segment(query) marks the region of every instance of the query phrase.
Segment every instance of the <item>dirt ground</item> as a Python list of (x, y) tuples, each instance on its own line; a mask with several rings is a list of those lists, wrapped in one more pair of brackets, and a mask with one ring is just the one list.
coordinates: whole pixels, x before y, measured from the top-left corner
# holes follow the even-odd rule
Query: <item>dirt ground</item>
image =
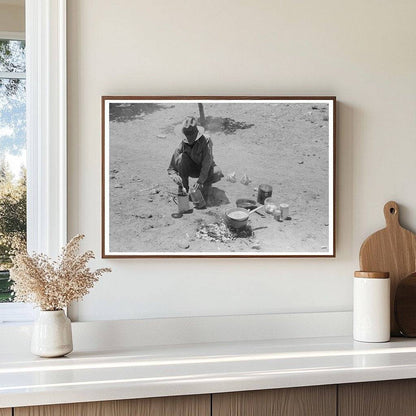
[[(140, 253), (157, 252), (263, 253), (327, 252), (329, 243), (328, 144), (328, 106), (324, 104), (281, 103), (277, 104), (251, 103), (203, 104), (207, 120), (206, 129), (213, 142), (214, 160), (226, 176), (234, 172), (237, 180), (234, 184), (225, 178), (213, 185), (206, 210), (196, 210), (177, 219), (171, 216), (178, 211), (176, 203), (177, 187), (167, 175), (167, 169), (172, 154), (180, 142), (173, 129), (188, 115), (199, 116), (197, 103), (159, 104), (112, 104), (110, 119), (110, 190), (109, 194), (110, 220), (110, 252)], [(288, 203), (290, 219), (280, 222), (263, 210), (250, 216), (247, 229), (238, 233), (231, 230), (224, 224), (224, 212), (234, 206), (238, 198), (250, 198), (256, 200), (258, 186), (263, 183), (273, 186), (273, 197), (280, 203)], [(247, 186), (239, 181), (246, 174), (251, 181)], [(191, 179), (191, 186), (197, 179)]]

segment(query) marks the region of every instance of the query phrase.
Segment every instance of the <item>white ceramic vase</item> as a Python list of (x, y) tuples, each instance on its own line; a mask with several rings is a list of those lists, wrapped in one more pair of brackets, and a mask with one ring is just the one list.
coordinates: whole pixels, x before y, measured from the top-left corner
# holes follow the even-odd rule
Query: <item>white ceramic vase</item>
[(33, 329), (31, 348), (31, 352), (36, 355), (47, 358), (64, 356), (73, 350), (71, 322), (62, 309), (57, 311), (40, 311), (39, 318), (35, 321)]

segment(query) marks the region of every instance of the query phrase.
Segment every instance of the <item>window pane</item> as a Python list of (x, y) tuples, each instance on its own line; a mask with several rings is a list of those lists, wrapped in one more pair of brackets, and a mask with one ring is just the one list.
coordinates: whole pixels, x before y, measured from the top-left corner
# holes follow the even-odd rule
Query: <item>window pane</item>
[[(11, 265), (10, 256), (17, 243), (25, 243), (26, 239), (26, 145), (26, 81), (22, 79), (4, 79), (0, 80), (0, 302), (7, 302), (12, 300), (8, 270)], [(0, 54), (0, 63), (4, 61)]]
[[(26, 144), (26, 79), (0, 79), (0, 159), (5, 158), (8, 154), (16, 156), (24, 151)], [(12, 169), (18, 168), (20, 171), (20, 166), (13, 166)], [(13, 159), (9, 159), (13, 164), (17, 162)]]
[(25, 45), (25, 41), (17, 40), (0, 40), (0, 72), (26, 72)]

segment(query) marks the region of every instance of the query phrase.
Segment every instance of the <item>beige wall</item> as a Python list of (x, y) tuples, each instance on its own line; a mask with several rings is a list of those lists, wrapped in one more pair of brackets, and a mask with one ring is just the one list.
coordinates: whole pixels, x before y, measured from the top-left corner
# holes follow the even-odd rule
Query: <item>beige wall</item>
[(351, 277), (358, 264), (358, 252), (362, 239), (384, 224), (382, 208), (386, 200), (395, 199), (402, 205), (402, 222), (416, 231), (416, 201), (414, 163), (416, 148), (416, 24), (416, 1), (352, 0), (345, 2), (330, 0), (277, 1), (273, 0), (176, 0), (168, 1), (118, 0), (68, 0), (69, 200), (69, 235), (82, 231), (87, 236), (85, 245), (100, 254), (100, 95), (226, 95), (251, 94), (274, 95), (336, 95), (338, 99), (337, 259), (189, 259), (164, 260), (150, 259), (99, 261), (95, 264), (110, 265), (114, 273), (105, 277), (79, 307), (79, 320), (226, 314), (351, 310)]
[(0, 4), (0, 32), (25, 32), (25, 14), (24, 7), (20, 6), (16, 6), (3, 4)]

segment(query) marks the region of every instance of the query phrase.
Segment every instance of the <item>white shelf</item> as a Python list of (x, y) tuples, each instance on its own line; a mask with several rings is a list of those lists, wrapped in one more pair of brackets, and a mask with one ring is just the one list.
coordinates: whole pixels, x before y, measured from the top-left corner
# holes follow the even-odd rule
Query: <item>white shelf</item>
[(332, 337), (284, 340), (266, 340), (159, 346), (144, 346), (135, 348), (106, 350), (101, 349), (78, 351), (63, 359), (42, 359), (33, 357), (27, 352), (7, 352), (0, 355), (0, 407), (122, 399), (251, 390), (396, 379), (416, 378), (416, 340), (398, 338), (389, 343), (377, 344), (366, 344), (354, 342), (348, 337)]

